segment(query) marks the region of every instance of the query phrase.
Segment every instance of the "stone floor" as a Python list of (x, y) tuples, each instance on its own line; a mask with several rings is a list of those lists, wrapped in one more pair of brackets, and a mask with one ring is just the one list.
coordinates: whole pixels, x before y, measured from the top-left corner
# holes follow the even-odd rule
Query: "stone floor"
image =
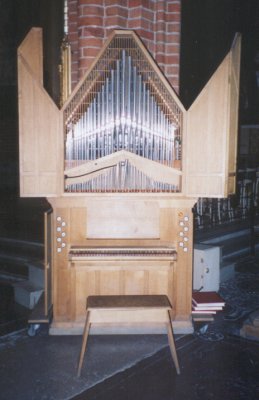
[(240, 336), (240, 328), (250, 313), (259, 307), (259, 260), (248, 258), (237, 265), (235, 277), (221, 284), (220, 292), (226, 301), (224, 312), (218, 313), (213, 323), (195, 323), (195, 332), (191, 335), (176, 336), (176, 344), (181, 371), (181, 375), (177, 376), (171, 358), (166, 335), (90, 336), (86, 358), (83, 365), (81, 378), (76, 377), (76, 366), (81, 344), (81, 336), (49, 336), (47, 330), (41, 329), (36, 337), (29, 337), (25, 329), (0, 338), (0, 400), (27, 400), (86, 400), (133, 399), (194, 400), (198, 399), (207, 400), (254, 400), (259, 399), (259, 342), (253, 338), (245, 339)]
[(136, 400), (141, 399), (162, 400), (195, 400), (202, 399), (220, 400), (224, 399), (231, 400), (255, 400), (259, 398), (259, 384), (258, 380), (259, 368), (259, 348), (257, 344), (229, 336), (217, 338), (213, 335), (207, 335), (205, 340), (197, 336), (189, 336), (178, 340), (177, 345), (181, 368), (181, 376), (176, 376), (168, 350), (164, 348), (151, 357), (143, 360), (128, 370), (124, 371), (97, 385), (80, 395), (73, 398), (73, 400), (114, 400), (121, 399)]

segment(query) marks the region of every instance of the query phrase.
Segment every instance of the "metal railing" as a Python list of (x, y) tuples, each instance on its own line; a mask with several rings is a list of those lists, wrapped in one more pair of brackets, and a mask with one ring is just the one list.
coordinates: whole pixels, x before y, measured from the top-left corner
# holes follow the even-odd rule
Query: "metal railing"
[(237, 189), (236, 194), (225, 199), (211, 198), (200, 198), (194, 208), (194, 219), (195, 229), (202, 229), (228, 223), (236, 221), (239, 221), (259, 216), (259, 166), (258, 168), (241, 170), (238, 171), (237, 180)]

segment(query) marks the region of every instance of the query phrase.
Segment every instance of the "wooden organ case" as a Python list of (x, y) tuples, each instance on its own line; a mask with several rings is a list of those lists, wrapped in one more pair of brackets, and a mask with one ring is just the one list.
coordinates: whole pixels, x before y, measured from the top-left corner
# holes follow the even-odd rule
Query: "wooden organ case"
[(198, 197), (225, 197), (235, 190), (237, 128), (239, 86), (240, 36), (236, 35), (232, 48), (188, 111), (183, 106), (177, 96), (136, 34), (131, 31), (114, 31), (90, 69), (75, 89), (60, 111), (44, 90), (42, 79), (42, 33), (40, 28), (33, 28), (18, 49), (20, 160), (20, 195), (24, 197), (46, 197), (52, 207), (52, 256), (53, 320), (50, 330), (52, 334), (81, 332), (85, 315), (86, 296), (90, 295), (109, 294), (166, 294), (172, 302), (174, 313), (174, 331), (181, 333), (192, 332), (191, 311), (193, 241), (193, 224), (192, 209)]

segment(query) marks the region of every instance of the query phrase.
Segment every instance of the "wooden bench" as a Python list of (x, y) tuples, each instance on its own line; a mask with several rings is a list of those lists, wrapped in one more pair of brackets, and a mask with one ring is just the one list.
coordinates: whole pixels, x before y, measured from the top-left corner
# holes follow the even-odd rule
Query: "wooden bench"
[(171, 317), (170, 313), (172, 307), (166, 295), (113, 295), (109, 296), (89, 296), (87, 299), (86, 314), (86, 318), (82, 341), (82, 345), (79, 359), (77, 375), (80, 376), (90, 328), (91, 324), (97, 322), (111, 322), (115, 315), (116, 323), (125, 323), (126, 321), (127, 312), (131, 312), (131, 315), (135, 317), (129, 321), (130, 323), (137, 322), (157, 322), (158, 320), (166, 324), (169, 344), (171, 353), (177, 373), (180, 374), (180, 370), (174, 341)]

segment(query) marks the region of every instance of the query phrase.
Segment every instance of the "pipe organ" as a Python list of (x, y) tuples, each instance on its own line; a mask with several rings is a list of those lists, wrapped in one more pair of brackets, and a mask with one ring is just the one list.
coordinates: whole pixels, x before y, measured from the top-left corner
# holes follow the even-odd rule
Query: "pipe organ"
[(53, 208), (50, 241), (51, 245), (53, 321), (50, 330), (52, 334), (81, 332), (85, 313), (85, 303), (87, 295), (110, 294), (166, 294), (173, 305), (175, 332), (192, 332), (191, 313), (193, 228), (192, 209), (198, 197), (224, 197), (235, 190), (236, 147), (239, 76), (240, 36), (236, 37), (230, 51), (189, 110), (185, 110), (179, 99), (136, 34), (131, 31), (114, 31), (89, 70), (59, 111), (43, 88), (42, 78), (42, 58), (41, 29), (33, 28), (18, 49), (20, 141), (20, 192), (23, 197), (45, 196)]

